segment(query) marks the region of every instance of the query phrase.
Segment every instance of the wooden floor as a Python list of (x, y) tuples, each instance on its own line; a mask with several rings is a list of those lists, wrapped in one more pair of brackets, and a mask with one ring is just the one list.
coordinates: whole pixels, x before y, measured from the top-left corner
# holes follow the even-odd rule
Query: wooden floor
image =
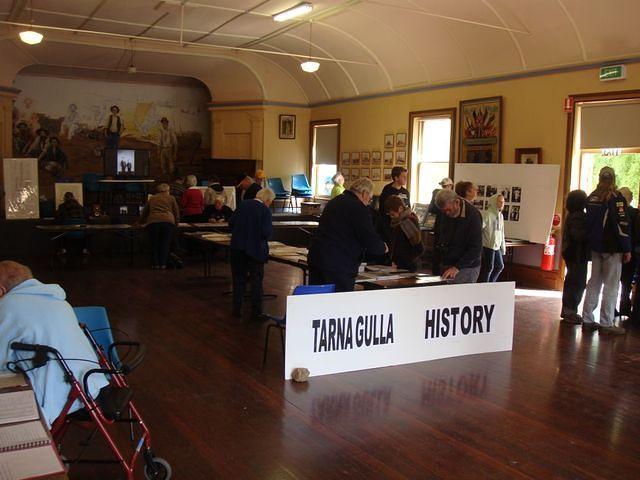
[[(91, 258), (88, 264), (53, 272), (47, 268), (35, 268), (38, 278), (63, 285), (73, 305), (106, 305), (113, 325), (149, 345), (145, 363), (130, 377), (138, 404), (153, 433), (155, 452), (172, 464), (176, 480), (217, 479), (374, 479), (378, 478), (515, 479), (640, 479), (640, 331), (632, 329), (628, 335), (614, 339), (558, 323), (559, 299), (518, 296), (516, 303), (515, 336), (513, 352), (478, 355), (315, 378), (302, 385), (284, 381), (279, 339), (274, 334), (267, 369), (261, 372), (263, 325), (232, 319), (225, 280), (202, 280), (198, 263), (179, 271), (153, 271), (139, 265), (132, 269), (121, 258), (103, 262)], [(265, 302), (265, 311), (282, 312), (287, 289), (301, 280), (297, 269), (271, 263), (266, 268), (265, 288), (280, 297)], [(70, 479), (121, 479), (116, 470), (71, 470)]]

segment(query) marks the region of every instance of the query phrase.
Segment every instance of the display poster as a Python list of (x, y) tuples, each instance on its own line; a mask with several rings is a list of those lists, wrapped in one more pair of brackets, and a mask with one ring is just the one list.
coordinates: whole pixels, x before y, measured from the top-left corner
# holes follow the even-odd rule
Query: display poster
[(83, 183), (55, 183), (55, 204), (56, 208), (64, 202), (64, 196), (67, 192), (71, 192), (79, 203), (84, 206), (83, 195)]
[(36, 158), (5, 158), (3, 161), (3, 166), (5, 197), (5, 213), (7, 219), (28, 219), (39, 218), (38, 164)]
[(513, 337), (514, 303), (514, 282), (500, 282), (479, 284), (434, 286), (315, 295), (289, 296), (287, 300), (287, 326), (285, 360), (285, 379), (290, 379), (294, 368), (306, 368), (314, 376), (426, 361), (464, 355), (511, 350)]

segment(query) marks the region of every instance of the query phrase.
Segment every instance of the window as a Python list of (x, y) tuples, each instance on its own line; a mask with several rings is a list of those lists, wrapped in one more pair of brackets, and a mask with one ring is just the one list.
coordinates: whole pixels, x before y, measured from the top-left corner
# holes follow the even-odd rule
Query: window
[(333, 188), (332, 177), (337, 171), (339, 151), (340, 124), (338, 120), (329, 121), (311, 122), (311, 185), (315, 196), (320, 197), (329, 197)]
[(453, 127), (455, 119), (455, 109), (426, 112), (412, 112), (410, 116), (411, 126), (411, 151), (410, 168), (412, 197), (415, 202), (425, 204), (430, 203), (433, 191), (440, 187), (439, 182), (444, 178), (450, 176), (453, 151), (452, 145), (453, 139)]

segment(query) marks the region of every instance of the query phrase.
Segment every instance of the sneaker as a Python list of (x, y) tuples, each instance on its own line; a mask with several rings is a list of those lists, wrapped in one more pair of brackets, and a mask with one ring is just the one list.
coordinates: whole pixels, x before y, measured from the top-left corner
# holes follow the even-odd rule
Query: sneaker
[(598, 323), (594, 322), (584, 322), (583, 320), (582, 326), (582, 330), (585, 331), (589, 331), (591, 332), (599, 329), (600, 327)]
[(604, 333), (616, 335), (622, 335), (626, 334), (626, 330), (624, 328), (611, 325), (613, 326), (601, 326), (599, 330), (600, 330), (601, 333)]

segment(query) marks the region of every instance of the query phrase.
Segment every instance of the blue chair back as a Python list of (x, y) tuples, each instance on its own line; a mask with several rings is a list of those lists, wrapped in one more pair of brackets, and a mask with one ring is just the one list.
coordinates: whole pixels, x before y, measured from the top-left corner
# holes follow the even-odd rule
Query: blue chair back
[[(83, 307), (74, 307), (74, 311), (79, 322), (85, 324), (92, 335), (96, 342), (103, 350), (106, 356), (109, 347), (114, 341), (108, 316), (105, 307), (99, 306), (87, 306)], [(112, 356), (113, 363), (117, 366), (121, 363), (114, 348)]]
[(293, 292), (293, 295), (303, 295), (318, 294), (335, 293), (335, 284), (325, 284), (323, 285), (300, 285), (296, 286)]
[(277, 197), (288, 197), (291, 193), (285, 189), (281, 178), (277, 177), (278, 178), (267, 178), (267, 186), (273, 190)]
[(305, 191), (311, 194), (311, 187), (305, 174), (295, 174), (291, 176), (292, 186), (292, 190)]

